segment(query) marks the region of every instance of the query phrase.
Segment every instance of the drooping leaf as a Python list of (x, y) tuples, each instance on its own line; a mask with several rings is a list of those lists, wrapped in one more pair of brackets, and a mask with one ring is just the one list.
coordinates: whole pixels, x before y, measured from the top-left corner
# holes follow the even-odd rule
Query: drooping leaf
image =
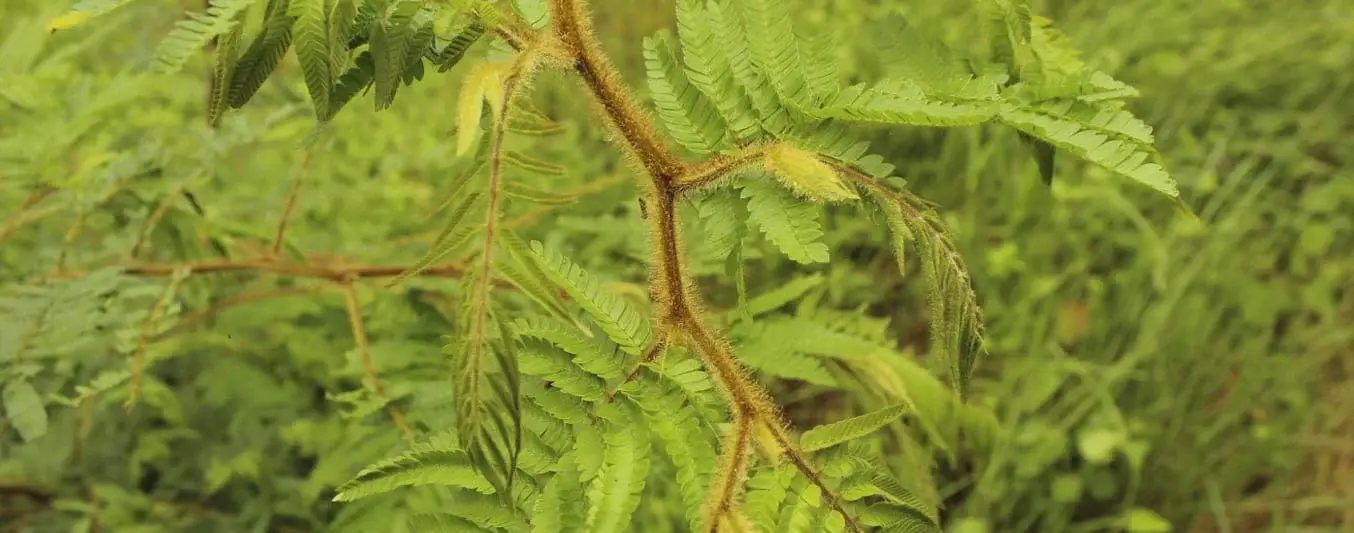
[(330, 98), (333, 82), (333, 66), (329, 30), (330, 26), (325, 0), (291, 0), (289, 13), (295, 20), (292, 31), (296, 53), (317, 118), (321, 122), (328, 121), (331, 111)]
[[(258, 0), (218, 0), (209, 4), (204, 13), (187, 13), (187, 18), (176, 23), (175, 27), (159, 44), (155, 53), (155, 68), (161, 72), (170, 73), (178, 71), (193, 55), (197, 53), (212, 39), (230, 32), (239, 22), (238, 17)], [(269, 0), (282, 5), (281, 9), (286, 10), (285, 1)]]
[(829, 252), (826, 244), (822, 242), (823, 230), (819, 220), (818, 208), (813, 204), (802, 201), (789, 192), (762, 179), (751, 179), (742, 184), (742, 197), (748, 199), (748, 209), (751, 221), (759, 226), (768, 239), (790, 259), (802, 264), (825, 263), (829, 261)]
[(15, 379), (5, 384), (2, 398), (4, 406), (5, 416), (24, 441), (33, 441), (46, 434), (48, 427), (48, 416), (43, 400), (32, 384), (27, 379)]
[(627, 354), (638, 355), (647, 347), (651, 336), (651, 328), (645, 317), (634, 310), (626, 301), (603, 289), (598, 281), (571, 260), (556, 251), (546, 248), (540, 242), (534, 241), (530, 244), (546, 274), (590, 315), (614, 342)]
[(816, 427), (804, 433), (801, 438), (800, 445), (806, 451), (812, 451), (825, 448), (862, 437), (877, 430), (882, 427), (899, 419), (912, 408), (906, 404), (896, 404), (875, 411), (840, 421)]

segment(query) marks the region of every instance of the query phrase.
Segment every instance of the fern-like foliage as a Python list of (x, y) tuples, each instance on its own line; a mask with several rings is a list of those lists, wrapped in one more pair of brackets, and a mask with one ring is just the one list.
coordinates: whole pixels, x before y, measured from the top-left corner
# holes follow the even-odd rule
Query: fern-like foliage
[[(229, 32), (239, 23), (238, 18), (258, 0), (225, 0), (212, 2), (203, 13), (189, 13), (186, 19), (178, 22), (173, 30), (166, 36), (157, 49), (155, 56), (155, 64), (157, 69), (164, 72), (172, 72), (182, 68), (192, 55), (198, 52), (211, 40)], [(270, 0), (270, 4), (278, 2)]]
[(598, 282), (569, 259), (537, 242), (533, 242), (532, 247), (547, 275), (556, 285), (560, 287), (590, 315), (623, 352), (638, 356), (649, 344), (652, 333), (649, 323), (623, 300), (613, 294), (603, 291)]
[[(215, 42), (206, 113), (207, 124), (229, 131), (226, 112), (269, 97), (265, 87), (287, 61), (295, 61), (317, 125), (329, 123), (358, 96), (370, 93), (375, 112), (396, 107), (402, 89), (469, 61), (449, 115), (456, 120), (439, 174), (438, 228), (422, 255), (396, 274), (387, 267), (343, 271), (271, 257), (246, 266), (276, 273), (304, 273), (342, 284), (355, 350), (344, 379), (361, 377), (364, 388), (323, 394), (341, 412), (330, 428), (308, 420), (286, 430), (292, 445), (310, 452), (324, 444), (345, 451), (335, 463), (370, 465), (355, 474), (328, 464), (303, 490), (312, 498), (337, 485), (333, 500), (346, 503), (333, 530), (386, 530), (395, 519), (416, 531), (622, 532), (657, 523), (705, 531), (941, 531), (940, 492), (931, 478), (933, 461), (988, 447), (997, 436), (992, 412), (967, 402), (974, 369), (985, 350), (978, 294), (938, 207), (916, 196), (859, 134), (859, 126), (959, 127), (995, 122), (1012, 127), (1031, 145), (1047, 177), (1055, 147), (1172, 197), (1178, 193), (1153, 146), (1152, 130), (1123, 106), (1133, 88), (1085, 65), (1065, 38), (1019, 0), (979, 0), (981, 20), (990, 37), (988, 59), (962, 58), (899, 16), (886, 20), (877, 51), (885, 56), (883, 77), (844, 86), (831, 40), (796, 25), (794, 10), (778, 0), (678, 0), (675, 35), (662, 31), (642, 42), (648, 95), (662, 128), (653, 128), (594, 43), (584, 4), (570, 1), (217, 0), (178, 23), (155, 51), (155, 68), (171, 74)], [(192, 270), (236, 268), (236, 262), (138, 271), (171, 276), (169, 284), (135, 284), (117, 269), (88, 273), (70, 281), (27, 287), (0, 300), (0, 373), (5, 420), (27, 441), (49, 432), (48, 399), (75, 406), (124, 385), (171, 420), (181, 406), (165, 384), (142, 371), (167, 354), (148, 351)], [(578, 70), (615, 132), (654, 183), (647, 189), (655, 259), (650, 287), (621, 294), (564, 253), (567, 243), (530, 241), (504, 220), (508, 206), (563, 207), (579, 197), (549, 182), (574, 171), (522, 139), (563, 129), (531, 106), (527, 93), (538, 69)], [(793, 263), (811, 266), (833, 260), (823, 213), (825, 204), (867, 207), (886, 227), (901, 270), (906, 252), (918, 254), (929, 289), (930, 354), (948, 379), (938, 379), (896, 346), (884, 325), (851, 310), (821, 309), (826, 276), (809, 275), (749, 296), (744, 265), (761, 239)], [(354, 279), (389, 275), (443, 336), (436, 365), (413, 356), (422, 344), (389, 333), (366, 335)], [(761, 384), (794, 379), (809, 392), (845, 388), (857, 394), (838, 418), (795, 435)], [(65, 398), (36, 362), (85, 350), (94, 330), (114, 332), (113, 350), (132, 359), (129, 371), (85, 376)], [(706, 311), (681, 244), (704, 253), (734, 279), (738, 305), (724, 313)], [(206, 475), (212, 491), (268, 467), (265, 458), (229, 450)], [(50, 27), (70, 28), (129, 2), (84, 0)], [(400, 436), (355, 423), (388, 412)], [(701, 224), (683, 225), (676, 209), (692, 199)], [(444, 287), (421, 284), (433, 273), (458, 279)], [(222, 363), (224, 379), (258, 370)], [(389, 388), (378, 384), (377, 368), (400, 375)], [(285, 213), (272, 249), (285, 249)], [(170, 435), (145, 454), (168, 453)], [(144, 311), (126, 312), (128, 298), (144, 304)], [(668, 149), (663, 130), (684, 152)]]

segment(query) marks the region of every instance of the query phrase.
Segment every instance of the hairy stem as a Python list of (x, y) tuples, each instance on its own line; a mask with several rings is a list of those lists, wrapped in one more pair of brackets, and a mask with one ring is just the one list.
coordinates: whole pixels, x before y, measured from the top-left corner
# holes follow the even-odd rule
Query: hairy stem
[(659, 135), (652, 122), (621, 83), (615, 68), (594, 36), (585, 0), (552, 0), (549, 5), (553, 31), (572, 57), (575, 70), (603, 109), (611, 126), (618, 131), (627, 146), (659, 187), (665, 189), (682, 171), (683, 165)]
[(674, 186), (679, 193), (684, 193), (702, 188), (715, 183), (742, 168), (750, 165), (761, 159), (766, 154), (763, 146), (754, 146), (734, 155), (717, 155), (700, 164), (690, 168), (676, 180)]
[(654, 210), (649, 218), (656, 262), (650, 278), (651, 291), (657, 301), (657, 327), (693, 348), (719, 383), (734, 412), (735, 424), (723, 442), (722, 460), (706, 502), (703, 531), (718, 531), (722, 517), (728, 515), (742, 488), (752, 424), (764, 424), (775, 437), (794, 465), (826, 494), (833, 508), (842, 514), (850, 531), (862, 531), (859, 522), (845, 509), (840, 498), (825, 485), (804, 454), (795, 447), (774, 403), (764, 389), (751, 379), (732, 353), (701, 320), (699, 297), (689, 289), (683, 270), (675, 201), (682, 192), (713, 183), (731, 171), (754, 161), (761, 153), (757, 147), (732, 157), (721, 156), (693, 168), (683, 163), (666, 144), (625, 87), (592, 32), (585, 0), (550, 0), (551, 32), (566, 48), (575, 69), (603, 111), (609, 126), (618, 132), (625, 148), (652, 180), (647, 202)]

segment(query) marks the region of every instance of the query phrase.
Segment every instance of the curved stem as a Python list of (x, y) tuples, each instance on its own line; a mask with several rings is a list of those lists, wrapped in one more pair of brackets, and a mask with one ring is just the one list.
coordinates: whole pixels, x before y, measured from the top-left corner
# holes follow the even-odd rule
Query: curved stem
[(734, 412), (735, 424), (723, 442), (722, 460), (706, 504), (704, 530), (715, 532), (743, 489), (743, 477), (753, 424), (765, 424), (793, 464), (826, 494), (833, 509), (842, 514), (850, 531), (862, 531), (859, 522), (845, 509), (840, 498), (826, 486), (803, 454), (793, 443), (775, 405), (764, 388), (752, 380), (732, 352), (701, 319), (699, 297), (691, 291), (683, 271), (680, 237), (677, 226), (675, 200), (684, 192), (704, 187), (760, 157), (763, 149), (755, 147), (735, 156), (718, 156), (694, 167), (684, 164), (666, 144), (651, 121), (620, 82), (617, 73), (591, 31), (585, 0), (550, 0), (552, 34), (564, 46), (578, 74), (604, 112), (605, 119), (624, 142), (623, 146), (652, 180), (647, 202), (653, 207), (651, 234), (656, 256), (650, 282), (657, 306), (656, 324), (668, 335), (694, 349), (715, 377)]

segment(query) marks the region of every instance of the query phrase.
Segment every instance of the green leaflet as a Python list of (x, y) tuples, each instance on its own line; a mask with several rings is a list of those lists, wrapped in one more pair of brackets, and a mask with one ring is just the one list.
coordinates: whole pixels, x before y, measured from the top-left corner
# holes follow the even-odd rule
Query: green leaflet
[(739, 83), (730, 55), (738, 61), (739, 73), (749, 72), (745, 41), (738, 33), (736, 21), (731, 25), (719, 26), (721, 19), (716, 9), (717, 4), (710, 4), (708, 9), (700, 7), (700, 0), (680, 0), (677, 7), (677, 20), (686, 78), (715, 105), (728, 128), (738, 140), (751, 139), (762, 133), (758, 116), (748, 95)]
[(849, 440), (857, 439), (875, 431), (882, 427), (899, 419), (912, 408), (905, 404), (896, 404), (872, 412), (837, 422), (816, 427), (806, 432), (801, 436), (800, 443), (804, 451), (813, 451), (833, 446)]
[(743, 200), (738, 196), (738, 192), (730, 187), (721, 187), (712, 190), (695, 200), (703, 230), (703, 242), (715, 259), (725, 259), (734, 253), (736, 247), (740, 244), (747, 232), (747, 215)]
[(887, 502), (881, 502), (870, 505), (863, 510), (860, 515), (861, 522), (868, 525), (879, 526), (889, 533), (940, 533), (941, 529), (928, 518), (911, 508)]
[(486, 29), (478, 20), (459, 33), (437, 52), (434, 61), (437, 65), (439, 72), (445, 72), (459, 63), (468, 49), (483, 35)]
[(745, 497), (744, 509), (748, 517), (764, 532), (774, 531), (782, 504), (787, 499), (790, 486), (797, 472), (791, 465), (786, 464), (781, 466), (754, 470), (747, 483), (747, 493)]
[(844, 90), (820, 108), (808, 111), (811, 115), (822, 118), (831, 118), (868, 123), (893, 125), (956, 126), (977, 124), (987, 121), (997, 114), (999, 107), (997, 101), (948, 101), (928, 97), (919, 85), (909, 79), (888, 79), (874, 85), (858, 84)]
[(529, 246), (515, 233), (509, 230), (504, 230), (499, 233), (496, 243), (503, 253), (495, 254), (494, 267), (501, 275), (544, 309), (560, 320), (570, 322), (581, 329), (582, 327), (574, 316), (568, 311), (563, 302), (563, 297), (553, 288), (549, 279), (536, 262)]
[(659, 117), (668, 131), (679, 144), (696, 154), (705, 154), (719, 151), (727, 147), (725, 132), (728, 126), (713, 104), (691, 83), (680, 69), (666, 34), (659, 34), (644, 39), (644, 55), (647, 72), (648, 86)]
[(348, 65), (351, 53), (349, 45), (359, 30), (357, 26), (358, 6), (354, 3), (362, 0), (333, 0), (326, 3), (328, 7), (326, 34), (329, 53), (329, 77), (335, 84), (344, 73)]
[(420, 533), (443, 533), (492, 532), (493, 530), (484, 528), (469, 520), (450, 514), (416, 514), (409, 517), (408, 523), (411, 530)]
[(333, 58), (330, 48), (331, 41), (330, 28), (325, 0), (292, 0), (288, 13), (295, 19), (292, 31), (296, 53), (317, 119), (323, 123), (331, 118), (330, 92), (332, 88), (334, 72)]
[(931, 289), (929, 297), (932, 351), (945, 361), (951, 380), (961, 397), (966, 396), (969, 378), (976, 360), (984, 350), (982, 316), (968, 271), (946, 228), (935, 211), (907, 192), (881, 189), (873, 192), (876, 204), (894, 236), (892, 240), (901, 270), (904, 247), (907, 241), (913, 241), (922, 257), (922, 267)]
[(534, 338), (522, 338), (519, 350), (519, 367), (522, 373), (541, 377), (550, 383), (553, 388), (587, 401), (594, 402), (602, 399), (607, 391), (606, 382), (599, 377), (584, 370), (575, 364), (570, 354), (547, 342)]
[(797, 277), (771, 290), (750, 299), (747, 303), (747, 310), (750, 315), (757, 316), (775, 310), (800, 298), (806, 293), (822, 284), (827, 279), (821, 274), (816, 273), (811, 275)]
[(579, 195), (567, 193), (559, 193), (530, 185), (517, 181), (511, 181), (503, 184), (503, 193), (507, 196), (540, 205), (557, 206), (574, 204), (578, 201)]
[(907, 80), (917, 85), (924, 95), (932, 99), (955, 102), (972, 101), (992, 101), (998, 98), (998, 80), (991, 76), (975, 76), (970, 67), (957, 59), (943, 43), (910, 24), (906, 18), (896, 13), (891, 13), (884, 22), (875, 26), (872, 34), (880, 46), (879, 52), (888, 78)]
[[(465, 325), (460, 338), (448, 337), (444, 350), (451, 358), (453, 365), (452, 381), (458, 425), (457, 429), (462, 448), (466, 450), (477, 471), (489, 481), (499, 496), (506, 498), (517, 469), (517, 457), (521, 441), (521, 408), (517, 359), (508, 340), (510, 335), (490, 310), (494, 302), (473, 297), (466, 298), (459, 322)], [(474, 272), (467, 278), (468, 286), (475, 287), (476, 276), (488, 276), (489, 272)]]
[(561, 533), (573, 531), (582, 531), (584, 526), (584, 516), (576, 503), (585, 499), (584, 489), (580, 482), (575, 453), (567, 453), (561, 459), (555, 473), (546, 484), (534, 507), (532, 533)]
[(383, 15), (378, 15), (371, 28), (370, 41), (375, 70), (375, 109), (380, 110), (388, 108), (393, 102), (397, 90), (402, 80), (409, 62), (408, 58), (411, 50), (421, 53), (415, 36), (419, 31), (422, 24), (431, 24), (431, 20), (426, 18), (417, 23), (413, 20), (421, 7), (421, 3), (413, 0), (395, 0)]
[(746, 5), (742, 2), (710, 3), (708, 7), (709, 20), (719, 35), (720, 49), (725, 55), (737, 85), (747, 97), (747, 101), (760, 124), (761, 131), (774, 137), (778, 137), (792, 128), (793, 119), (791, 115), (790, 103), (781, 101), (767, 73), (759, 69), (754, 62), (749, 36), (752, 31)]
[[(452, 515), (468, 521), (480, 527), (493, 531), (504, 530), (514, 533), (525, 533), (530, 530), (530, 526), (524, 517), (519, 514), (515, 509), (506, 508), (491, 496), (462, 490), (454, 492), (451, 498), (447, 499), (443, 508), (449, 511)], [(418, 528), (418, 533), (425, 531)], [(433, 515), (441, 517), (446, 515)]]
[(165, 73), (177, 72), (195, 54), (214, 38), (230, 32), (238, 23), (237, 18), (258, 0), (219, 0), (211, 3), (204, 13), (188, 13), (186, 19), (176, 23), (174, 28), (157, 46), (154, 56), (155, 70)]
[(802, 264), (825, 263), (829, 261), (828, 247), (822, 242), (823, 230), (819, 220), (819, 208), (813, 204), (801, 201), (786, 190), (771, 183), (766, 179), (753, 179), (742, 182), (742, 197), (748, 200), (749, 219), (759, 227), (771, 242), (792, 260)]
[(275, 69), (292, 43), (292, 21), (288, 12), (288, 0), (269, 0), (262, 28), (241, 57), (232, 74), (229, 102), (232, 108), (241, 108), (250, 100)]
[(505, 151), (502, 156), (503, 163), (527, 171), (539, 174), (548, 175), (561, 175), (565, 172), (564, 168), (544, 160), (538, 159), (522, 153), (514, 151)]
[(782, 335), (773, 331), (770, 324), (761, 321), (753, 322), (745, 322), (739, 324), (732, 333), (740, 342), (737, 353), (740, 360), (750, 367), (765, 374), (782, 378), (800, 380), (821, 386), (836, 386), (839, 382), (819, 358), (809, 356), (798, 349), (796, 342), (800, 337), (796, 335)]
[(817, 103), (806, 77), (805, 68), (809, 63), (809, 57), (804, 44), (795, 35), (790, 17), (791, 10), (781, 3), (771, 0), (741, 0), (742, 11), (746, 17), (747, 38), (751, 61), (765, 76), (781, 102), (799, 108), (810, 107)]
[(627, 402), (605, 404), (598, 408), (598, 414), (608, 421), (610, 426), (603, 436), (604, 441), (603, 462), (601, 469), (589, 484), (587, 492), (588, 510), (586, 531), (593, 533), (617, 533), (630, 530), (631, 517), (639, 502), (639, 497), (645, 483), (650, 461), (650, 450), (649, 437), (644, 425), (637, 423), (636, 417), (642, 416)]
[(597, 280), (568, 258), (553, 250), (546, 248), (538, 241), (532, 241), (531, 246), (546, 275), (584, 309), (601, 327), (611, 339), (619, 345), (621, 350), (632, 355), (638, 355), (647, 348), (652, 333), (647, 319), (632, 308), (628, 303), (612, 293), (603, 290)]
[(1003, 104), (1000, 117), (1003, 122), (1124, 177), (1134, 180), (1172, 198), (1179, 195), (1175, 182), (1159, 164), (1149, 161), (1155, 154), (1149, 128), (1123, 110), (1112, 107), (1073, 101), (1064, 101), (1033, 105)]
[(237, 23), (232, 29), (218, 39), (216, 54), (216, 62), (213, 69), (207, 107), (206, 122), (213, 128), (217, 127), (222, 116), (229, 107), (229, 101), (231, 90), (231, 80), (239, 58), (241, 42), (243, 38), (243, 26)]
[(991, 61), (1005, 66), (1008, 71), (1016, 71), (1029, 60), (1028, 46), (1031, 39), (1031, 15), (1025, 0), (976, 0), (981, 24), (988, 41), (988, 47)]
[(492, 493), (493, 489), (485, 479), (477, 473), (464, 452), (458, 449), (439, 448), (433, 445), (423, 445), (403, 454), (377, 462), (363, 469), (352, 479), (336, 489), (333, 501), (345, 502), (387, 492), (407, 486), (434, 485), (472, 489), (484, 493)]
[(624, 369), (623, 360), (613, 355), (611, 348), (596, 339), (588, 337), (577, 329), (568, 327), (555, 321), (540, 319), (519, 319), (513, 325), (514, 332), (519, 336), (532, 337), (550, 342), (573, 355), (573, 361), (581, 368), (597, 376), (609, 380), (621, 377)]
[(375, 77), (375, 68), (373, 59), (370, 51), (363, 51), (354, 61), (354, 65), (340, 77), (330, 96), (331, 109), (328, 115), (333, 116), (354, 97), (372, 84)]
[(24, 441), (33, 441), (46, 434), (48, 427), (48, 416), (43, 400), (32, 384), (26, 379), (14, 379), (5, 384), (0, 399), (3, 403), (6, 418)]
[(632, 397), (644, 410), (648, 416), (647, 422), (659, 438), (665, 451), (677, 469), (677, 481), (685, 508), (687, 521), (693, 531), (700, 527), (700, 510), (703, 504), (707, 487), (717, 465), (717, 453), (714, 435), (702, 426), (693, 409), (686, 405), (686, 398), (679, 387), (669, 384), (664, 386), (647, 382)]
[(394, 286), (425, 271), (452, 251), (461, 247), (477, 234), (482, 225), (468, 222), (470, 212), (481, 205), (480, 199), (483, 193), (475, 190), (464, 195), (448, 213), (443, 228), (429, 250), (407, 270), (403, 272), (388, 282), (386, 286)]

